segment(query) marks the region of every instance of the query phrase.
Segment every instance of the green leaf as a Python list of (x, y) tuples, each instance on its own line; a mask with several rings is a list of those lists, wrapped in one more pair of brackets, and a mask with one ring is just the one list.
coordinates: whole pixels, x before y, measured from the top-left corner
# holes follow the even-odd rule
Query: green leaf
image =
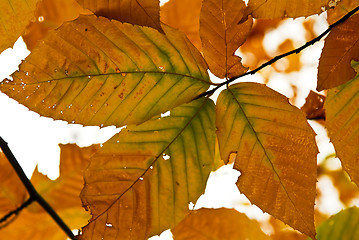
[(100, 150), (92, 158), (89, 166), (85, 173), (85, 186), (81, 194), (83, 205), (90, 209), (93, 217), (89, 224), (83, 229), (84, 239), (95, 237), (115, 236), (119, 239), (142, 239), (160, 233), (164, 230), (173, 227), (184, 218), (188, 211), (188, 202), (195, 202), (204, 191), (208, 177), (213, 165), (215, 150), (215, 113), (213, 100), (203, 98), (170, 110), (170, 116), (152, 119), (138, 126), (130, 126), (106, 142)]
[(233, 167), (241, 172), (237, 182), (238, 188), (251, 202), (278, 219), (311, 237), (315, 237), (314, 216), (314, 205), (316, 190), (316, 156), (318, 152), (315, 141), (315, 134), (307, 122), (303, 113), (295, 107), (290, 105), (286, 97), (261, 84), (253, 83), (241, 83), (230, 86), (219, 95), (217, 103), (217, 115), (216, 122), (221, 158), (227, 162), (231, 153), (238, 153)]
[(317, 240), (352, 240), (359, 239), (359, 208), (355, 207), (351, 207), (344, 210), (332, 216), (327, 220), (320, 225), (317, 229)]
[[(359, 185), (359, 167), (358, 160), (359, 154), (357, 150), (359, 146), (359, 115), (358, 111), (359, 99), (359, 74), (355, 78), (350, 81), (335, 88), (330, 89), (328, 92), (324, 107), (326, 114), (326, 129), (327, 127), (329, 137), (334, 146), (337, 155), (341, 161), (344, 170), (347, 171), (352, 181), (354, 181), (358, 187)], [(359, 67), (359, 62), (352, 61), (352, 66), (358, 73)]]
[(20, 66), (20, 70), (13, 74), (13, 81), (6, 80), (0, 83), (0, 90), (15, 100), (41, 115), (79, 124), (105, 126), (112, 125), (121, 126), (127, 124), (139, 124), (162, 112), (166, 111), (191, 100), (199, 94), (208, 89), (210, 82), (207, 71), (207, 66), (201, 55), (183, 34), (167, 26), (163, 26), (165, 35), (152, 28), (136, 26), (95, 16), (82, 16), (76, 20), (65, 24), (57, 30), (51, 32), (45, 40), (39, 44)]

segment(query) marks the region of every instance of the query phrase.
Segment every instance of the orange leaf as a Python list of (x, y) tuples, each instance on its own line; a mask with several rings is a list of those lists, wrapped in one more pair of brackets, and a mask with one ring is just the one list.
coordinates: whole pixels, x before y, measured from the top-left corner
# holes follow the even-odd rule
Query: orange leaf
[(191, 211), (172, 231), (175, 240), (182, 240), (193, 239), (200, 240), (215, 239), (238, 240), (242, 239), (255, 240), (270, 240), (269, 236), (263, 233), (258, 223), (254, 220), (250, 220), (246, 215), (235, 210), (222, 208), (218, 209), (214, 209), (200, 208), (202, 209)]
[(328, 9), (327, 14), (327, 20), (329, 24), (332, 24), (338, 20), (342, 17), (347, 13), (352, 10), (359, 5), (358, 0), (342, 0), (338, 2), (336, 0), (335, 3), (337, 4), (334, 9)]
[(38, 5), (35, 16), (36, 20), (35, 22), (32, 22), (28, 25), (24, 35), (22, 36), (29, 50), (32, 50), (36, 45), (39, 40), (44, 38), (49, 30), (59, 27), (63, 22), (73, 20), (79, 16), (79, 14), (89, 14), (91, 11), (86, 11), (79, 6), (75, 0), (60, 0), (62, 1), (54, 0), (42, 0)]
[(325, 97), (325, 96), (319, 94), (311, 90), (306, 99), (306, 100), (305, 104), (301, 107), (301, 109), (306, 115), (307, 119), (325, 119), (324, 105)]
[(322, 7), (324, 7), (328, 4), (329, 0), (285, 0), (287, 1), (279, 0), (249, 0), (248, 6), (252, 12), (252, 16), (255, 18), (259, 18), (270, 19), (288, 17), (290, 18), (305, 17), (315, 14), (319, 14), (323, 12)]
[(130, 23), (135, 25), (146, 26), (154, 28), (162, 32), (160, 21), (159, 6), (159, 0), (77, 0), (78, 3), (85, 8), (87, 8), (93, 12), (98, 16), (102, 16), (106, 17), (110, 19), (114, 19), (123, 22)]
[[(207, 62), (212, 73), (221, 78), (230, 78), (242, 74), (248, 70), (241, 63), (241, 58), (233, 54), (244, 42), (252, 27), (252, 18), (247, 19), (246, 10), (246, 6), (243, 1), (229, 0), (223, 0), (219, 1), (213, 0), (205, 0), (201, 9), (200, 22), (200, 33), (204, 55)], [(239, 24), (242, 20), (244, 22)]]
[(311, 237), (315, 237), (314, 216), (314, 210), (316, 174), (316, 156), (318, 152), (315, 141), (315, 134), (307, 122), (303, 113), (295, 107), (289, 104), (288, 99), (282, 95), (261, 84), (253, 83), (240, 83), (231, 86), (226, 90), (222, 91), (218, 98), (216, 111), (217, 115), (216, 122), (220, 151), (223, 160), (227, 161), (232, 153), (238, 153), (233, 167), (240, 171), (242, 175), (238, 178), (237, 185), (239, 189), (251, 202), (278, 219)]
[(319, 62), (318, 71), (318, 79), (317, 90), (320, 91), (338, 86), (354, 78), (355, 72), (350, 64), (352, 59), (353, 60), (359, 61), (359, 31), (357, 31), (359, 24), (359, 15), (356, 14), (332, 30), (325, 40), (325, 42)]
[(161, 8), (161, 21), (168, 25), (172, 27), (180, 30), (185, 33), (188, 38), (197, 49), (201, 50), (201, 42), (199, 34), (199, 23), (200, 9), (202, 4), (202, 0), (171, 0), (164, 4)]

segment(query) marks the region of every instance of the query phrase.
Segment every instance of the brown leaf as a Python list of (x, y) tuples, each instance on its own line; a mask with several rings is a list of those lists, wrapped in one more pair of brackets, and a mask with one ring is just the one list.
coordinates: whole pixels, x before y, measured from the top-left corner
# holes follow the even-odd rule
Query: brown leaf
[(331, 88), (336, 87), (354, 78), (355, 72), (350, 64), (352, 59), (353, 60), (359, 61), (359, 31), (357, 31), (359, 24), (359, 15), (356, 14), (332, 30), (325, 40), (325, 42), (319, 62), (318, 71), (318, 79), (317, 90), (319, 91)]
[(216, 122), (220, 151), (223, 160), (227, 160), (231, 153), (238, 153), (233, 168), (241, 172), (236, 184), (241, 192), (254, 204), (285, 223), (313, 238), (315, 234), (314, 219), (314, 210), (316, 174), (316, 158), (318, 151), (315, 141), (315, 134), (307, 122), (303, 113), (295, 107), (290, 105), (287, 98), (264, 85), (256, 83), (241, 83), (230, 86), (227, 90), (222, 91), (218, 98), (216, 108), (217, 117)]
[(172, 230), (173, 236), (175, 240), (182, 240), (193, 239), (200, 240), (215, 239), (238, 240), (242, 239), (253, 240), (270, 240), (269, 236), (263, 233), (258, 223), (254, 220), (250, 220), (246, 215), (235, 210), (222, 208), (218, 209), (213, 209), (201, 208), (201, 209), (192, 211)]
[(328, 9), (327, 14), (327, 20), (329, 24), (332, 24), (338, 20), (342, 17), (347, 13), (357, 7), (359, 3), (358, 0), (342, 0), (338, 2), (336, 1), (335, 0), (336, 5), (335, 8)]
[[(246, 6), (243, 1), (229, 0), (223, 0), (219, 1), (213, 0), (205, 0), (201, 9), (200, 22), (200, 33), (204, 56), (212, 73), (220, 78), (230, 78), (242, 74), (248, 70), (241, 63), (241, 58), (233, 54), (244, 42), (252, 27), (252, 18), (247, 19), (246, 10)], [(239, 24), (242, 20), (245, 21)]]
[(307, 119), (325, 119), (325, 115), (324, 106), (325, 96), (319, 94), (311, 90), (306, 99), (306, 100), (305, 104), (301, 107), (301, 109), (306, 115)]
[(154, 28), (162, 32), (162, 28), (160, 22), (159, 4), (159, 0), (95, 0), (76, 0), (80, 5), (92, 11), (98, 16), (102, 16), (106, 17), (110, 19), (114, 19), (123, 22), (130, 23), (135, 25), (146, 26)]
[(180, 30), (185, 33), (188, 38), (197, 49), (201, 50), (202, 46), (201, 41), (199, 34), (199, 21), (200, 11), (202, 3), (202, 0), (171, 0), (164, 4), (161, 8), (161, 21), (168, 25), (172, 27)]
[(258, 18), (271, 19), (278, 18), (291, 17), (289, 18), (305, 17), (323, 12), (322, 7), (325, 7), (330, 0), (288, 0), (284, 1), (280, 0), (249, 0), (248, 5), (251, 11), (254, 18)]
[(54, 29), (58, 27), (62, 24), (67, 21), (73, 20), (79, 16), (79, 14), (87, 14), (92, 13), (81, 8), (75, 0), (42, 0), (38, 5), (35, 15), (36, 21), (32, 22), (28, 25), (24, 35), (22, 36), (29, 50), (32, 50), (36, 45), (39, 40), (44, 38), (49, 30)]

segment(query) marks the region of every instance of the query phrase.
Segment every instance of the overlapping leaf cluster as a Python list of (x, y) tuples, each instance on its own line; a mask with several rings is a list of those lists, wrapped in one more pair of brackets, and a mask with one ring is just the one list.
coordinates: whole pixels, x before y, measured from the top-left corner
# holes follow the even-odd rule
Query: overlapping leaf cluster
[[(315, 134), (302, 111), (290, 104), (287, 98), (263, 84), (253, 83), (239, 83), (230, 85), (220, 93), (216, 103), (206, 96), (196, 100), (197, 95), (205, 92), (213, 84), (209, 79), (208, 70), (221, 79), (236, 78), (247, 71), (236, 51), (242, 44), (245, 52), (251, 51), (245, 44), (247, 37), (254, 38), (263, 19), (307, 17), (333, 7), (332, 1), (321, 0), (309, 1), (249, 0), (248, 5), (240, 0), (169, 1), (160, 9), (158, 0), (91, 0), (65, 1), (64, 6), (77, 10), (69, 14), (51, 15), (47, 9), (59, 7), (55, 1), (45, 0), (37, 11), (38, 23), (30, 25), (26, 31), (23, 22), (29, 23), (34, 16), (36, 1), (28, 2), (21, 21), (6, 20), (9, 14), (0, 12), (2, 21), (7, 23), (0, 30), (5, 37), (0, 43), (0, 51), (9, 46), (27, 31), (25, 40), (33, 50), (14, 74), (0, 83), (0, 91), (43, 116), (86, 125), (126, 127), (85, 158), (89, 166), (79, 172), (84, 173), (84, 185), (80, 195), (83, 206), (92, 214), (78, 239), (145, 239), (173, 227), (174, 236), (179, 239), (206, 239), (207, 229), (218, 237), (233, 238), (268, 239), (251, 220), (231, 210), (201, 210), (193, 212), (188, 211), (188, 202), (195, 202), (204, 191), (209, 174), (218, 165), (215, 152), (216, 136), (218, 140), (220, 158), (227, 164), (231, 155), (235, 154), (234, 168), (241, 173), (236, 184), (240, 192), (264, 211), (315, 240), (314, 207), (317, 174)], [(358, 14), (333, 29), (326, 39), (318, 69), (318, 90), (329, 89), (325, 105), (328, 132), (345, 169), (355, 183), (359, 185), (358, 152), (358, 78), (355, 73), (358, 69), (359, 51)], [(70, 182), (57, 180), (60, 185), (45, 186), (43, 192), (49, 200), (65, 202), (72, 199), (62, 192), (79, 194), (79, 189), (72, 189), (69, 185), (83, 183), (69, 170), (68, 157), (60, 172)], [(25, 200), (26, 193), (20, 196), (7, 191), (7, 186), (0, 203), (7, 206), (6, 199), (13, 201), (13, 209)], [(11, 0), (0, 8), (11, 9), (16, 17), (15, 6), (26, 6), (19, 0)], [(355, 1), (342, 1), (348, 10), (352, 10)], [(229, 228), (219, 227), (218, 223), (227, 218), (234, 219), (224, 224)], [(282, 44), (283, 50), (293, 45), (290, 41)], [(45, 28), (42, 22), (54, 24)], [(254, 29), (253, 18), (258, 19)], [(331, 13), (337, 18), (341, 13)]]

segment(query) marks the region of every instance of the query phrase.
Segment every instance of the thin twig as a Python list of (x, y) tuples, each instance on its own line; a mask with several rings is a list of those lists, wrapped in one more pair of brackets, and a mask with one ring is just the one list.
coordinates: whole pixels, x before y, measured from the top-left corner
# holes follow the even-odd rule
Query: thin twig
[(58, 225), (66, 234), (70, 239), (75, 240), (77, 240), (76, 239), (70, 228), (69, 228), (57, 214), (54, 210), (42, 197), (36, 190), (30, 181), (27, 177), (13, 154), (8, 146), (7, 142), (5, 142), (0, 136), (0, 147), (15, 171), (30, 195), (30, 199), (32, 198), (40, 204), (44, 209), (53, 219)]
[(205, 96), (209, 96), (213, 94), (216, 90), (225, 85), (227, 85), (233, 81), (248, 75), (252, 75), (264, 68), (287, 56), (294, 54), (294, 53), (297, 54), (309, 46), (319, 41), (335, 27), (341, 23), (345, 22), (348, 18), (355, 14), (359, 10), (359, 6), (356, 7), (356, 8), (349, 12), (340, 19), (334, 23), (329, 26), (325, 31), (315, 38), (298, 48), (293, 50), (277, 56), (266, 62), (259, 67), (251, 71), (249, 71), (241, 75), (233, 77), (221, 83), (214, 88), (199, 95), (193, 100), (198, 99)]
[[(30, 198), (23, 203), (22, 204), (21, 206), (14, 210), (10, 212), (0, 219), (0, 223), (3, 223), (4, 222), (13, 215), (18, 215), (21, 210), (22, 210), (32, 203), (35, 199), (30, 197)], [(1, 229), (3, 227), (1, 226), (0, 226)]]

